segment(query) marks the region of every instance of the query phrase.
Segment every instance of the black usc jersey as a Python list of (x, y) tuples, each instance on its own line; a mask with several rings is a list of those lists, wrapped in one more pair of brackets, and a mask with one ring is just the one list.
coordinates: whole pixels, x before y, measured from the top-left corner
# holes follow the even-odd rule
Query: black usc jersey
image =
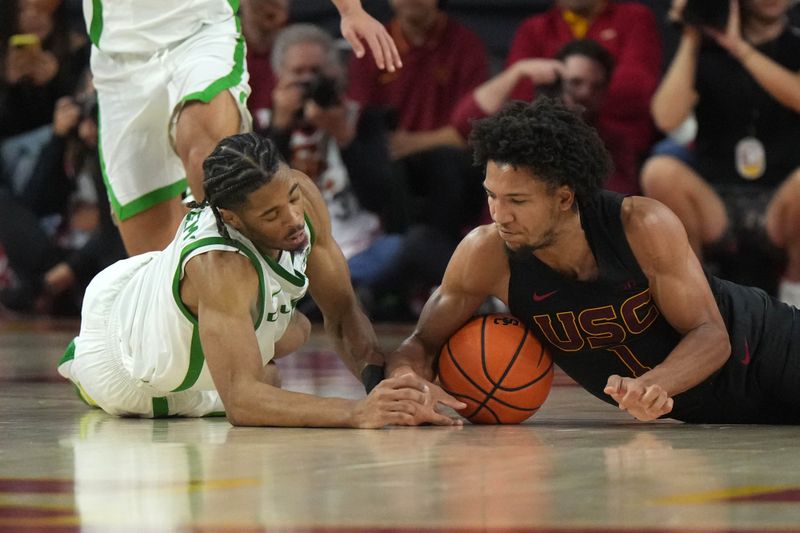
[[(511, 312), (526, 324), (538, 338), (548, 346), (555, 363), (586, 390), (606, 402), (616, 404), (603, 390), (611, 374), (636, 378), (662, 362), (681, 339), (681, 335), (667, 322), (651, 296), (648, 280), (639, 266), (625, 236), (621, 218), (622, 195), (604, 191), (579, 206), (582, 226), (598, 266), (598, 278), (591, 281), (578, 281), (553, 270), (532, 254), (524, 258), (510, 258), (509, 304)], [(696, 387), (676, 396), (671, 418), (691, 422), (722, 423), (800, 423), (800, 312), (795, 308), (777, 301), (759, 289), (741, 286), (709, 276), (709, 282), (730, 335), (732, 352), (724, 366)]]

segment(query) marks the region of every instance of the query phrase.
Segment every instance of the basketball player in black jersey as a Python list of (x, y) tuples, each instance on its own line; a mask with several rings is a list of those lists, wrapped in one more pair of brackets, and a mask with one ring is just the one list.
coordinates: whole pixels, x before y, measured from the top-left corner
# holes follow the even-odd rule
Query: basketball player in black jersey
[[(698, 423), (800, 423), (800, 310), (777, 301), (759, 289), (744, 287), (706, 275), (690, 246), (683, 226), (671, 211), (655, 200), (637, 196), (623, 197), (600, 189), (609, 171), (609, 158), (597, 134), (573, 112), (554, 100), (540, 99), (532, 104), (514, 102), (496, 115), (475, 124), (471, 140), (477, 164), (485, 165), (485, 187), (493, 223), (476, 229), (463, 239), (450, 261), (441, 286), (426, 303), (414, 333), (388, 358), (387, 377), (412, 371), (432, 381), (434, 356), (446, 340), (472, 315), (489, 295), (502, 300), (548, 347), (556, 364), (594, 396), (618, 406), (643, 422), (663, 417)], [(438, 397), (448, 397), (438, 388)]]

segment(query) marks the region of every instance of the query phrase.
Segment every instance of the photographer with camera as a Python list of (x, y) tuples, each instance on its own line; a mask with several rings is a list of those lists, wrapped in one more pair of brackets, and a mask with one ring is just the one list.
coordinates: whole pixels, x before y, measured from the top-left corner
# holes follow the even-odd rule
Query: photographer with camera
[[(644, 193), (663, 202), (679, 216), (696, 253), (733, 252), (732, 263), (738, 265), (744, 258), (758, 257), (758, 262), (740, 276), (755, 276), (780, 270), (784, 253), (786, 264), (777, 294), (784, 301), (800, 307), (800, 151), (796, 150), (800, 129), (800, 32), (788, 23), (789, 0), (689, 0), (673, 0), (671, 16), (684, 25), (678, 50), (652, 101), (652, 113), (658, 128), (668, 133), (694, 111), (698, 126), (695, 142), (696, 162), (692, 166), (669, 155), (654, 156), (644, 165), (641, 178)], [(728, 5), (728, 18), (721, 22), (719, 15)], [(761, 280), (762, 286), (770, 291), (771, 280)], [(748, 278), (738, 280), (750, 284), (758, 282)]]

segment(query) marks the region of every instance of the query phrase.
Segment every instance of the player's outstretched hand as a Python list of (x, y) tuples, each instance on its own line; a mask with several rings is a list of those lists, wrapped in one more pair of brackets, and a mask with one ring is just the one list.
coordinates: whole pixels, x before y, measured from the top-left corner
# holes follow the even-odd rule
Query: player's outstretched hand
[(357, 403), (352, 414), (352, 426), (359, 428), (379, 428), (389, 425), (419, 425), (423, 423), (430, 423), (436, 425), (462, 425), (461, 420), (451, 418), (436, 411), (435, 407), (439, 401), (458, 404), (459, 408), (464, 406), (442, 392), (447, 398), (434, 400), (432, 388), (436, 387), (413, 373), (409, 373), (400, 376), (385, 379), (378, 384), (365, 399)]
[(402, 67), (402, 62), (398, 51), (392, 38), (381, 23), (376, 20), (365, 11), (359, 5), (342, 14), (340, 27), (342, 35), (351, 45), (355, 54), (359, 59), (365, 55), (365, 47), (362, 41), (366, 42), (371, 51), (378, 68), (392, 72)]
[(661, 386), (655, 384), (647, 386), (636, 379), (612, 375), (608, 380), (604, 392), (613, 398), (618, 404), (620, 409), (624, 410), (639, 420), (644, 421), (654, 420), (671, 412), (673, 405), (673, 400)]

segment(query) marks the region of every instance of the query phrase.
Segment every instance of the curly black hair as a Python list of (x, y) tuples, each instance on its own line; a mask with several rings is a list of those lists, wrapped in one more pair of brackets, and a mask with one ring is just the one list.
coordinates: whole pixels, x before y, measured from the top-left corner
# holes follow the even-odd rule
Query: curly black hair
[(223, 138), (203, 163), (204, 177), (203, 186), (206, 200), (201, 203), (193, 202), (189, 204), (190, 208), (201, 208), (209, 206), (216, 217), (218, 230), (223, 237), (230, 238), (218, 208), (235, 209), (245, 204), (249, 194), (272, 180), (282, 161), (277, 148), (271, 140), (254, 133), (244, 133)]
[(558, 100), (540, 96), (532, 103), (517, 101), (511, 102), (495, 115), (478, 121), (474, 124), (470, 139), (476, 165), (484, 167), (488, 161), (527, 168), (552, 191), (563, 185), (570, 187), (578, 199), (592, 196), (602, 187), (612, 168), (611, 159), (595, 129), (586, 124), (577, 112), (570, 109)]

